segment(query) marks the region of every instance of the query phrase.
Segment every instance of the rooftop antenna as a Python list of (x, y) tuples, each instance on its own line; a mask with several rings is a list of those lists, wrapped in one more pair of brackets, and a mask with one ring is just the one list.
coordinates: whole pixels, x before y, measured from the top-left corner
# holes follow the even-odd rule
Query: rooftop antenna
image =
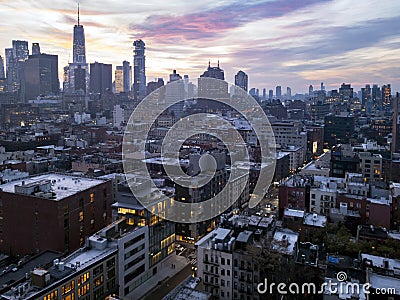
[(80, 12), (79, 1), (78, 4), (78, 27), (80, 24)]
[(210, 68), (211, 67), (210, 64), (211, 64), (209, 59), (209, 63), (208, 67)]
[(218, 59), (218, 69), (220, 66), (219, 60)]

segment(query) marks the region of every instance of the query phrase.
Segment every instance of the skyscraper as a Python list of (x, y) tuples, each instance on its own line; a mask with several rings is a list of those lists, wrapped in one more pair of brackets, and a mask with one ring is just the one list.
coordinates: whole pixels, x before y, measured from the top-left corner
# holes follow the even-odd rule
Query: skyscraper
[(90, 92), (93, 93), (97, 93), (102, 94), (106, 92), (108, 90), (112, 90), (112, 65), (110, 64), (105, 64), (96, 62), (90, 64)]
[(185, 86), (181, 76), (177, 72), (176, 70), (173, 70), (173, 73), (170, 74), (169, 79), (169, 83), (166, 87), (165, 93), (165, 98), (167, 103), (173, 103), (171, 102), (178, 100), (182, 100), (178, 103), (176, 103), (169, 108), (170, 111), (174, 112), (174, 114), (177, 118), (181, 117), (183, 113), (185, 94)]
[(85, 37), (83, 25), (80, 24), (80, 15), (79, 2), (78, 5), (78, 24), (74, 25), (73, 42), (73, 63), (86, 63), (86, 54), (85, 41)]
[(25, 97), (25, 101), (32, 100), (41, 95), (54, 95), (58, 93), (59, 89), (58, 64), (58, 55), (40, 54), (38, 55), (32, 55), (25, 61), (24, 66), (24, 75)]
[(19, 92), (21, 88), (21, 81), (23, 77), (23, 64), (26, 59), (28, 59), (29, 52), (28, 47), (28, 41), (12, 40), (12, 48), (5, 49), (6, 55), (6, 71), (8, 90), (12, 92)]
[(373, 103), (375, 107), (380, 107), (382, 106), (381, 99), (381, 91), (380, 87), (376, 84), (373, 84), (371, 95)]
[[(228, 88), (228, 83), (224, 81), (224, 70), (220, 69), (219, 61), (217, 67), (211, 67), (210, 62), (209, 63), (208, 68), (200, 77), (198, 81), (198, 95), (200, 98), (217, 99), (229, 99)], [(210, 80), (208, 78), (220, 79), (218, 80), (220, 81)]]
[(41, 53), (40, 48), (40, 47), (39, 43), (32, 43), (32, 55), (39, 55)]
[(382, 102), (384, 107), (390, 107), (392, 103), (391, 102), (391, 85), (389, 84), (385, 85), (383, 85), (381, 90), (382, 92), (382, 97), (381, 95)]
[(282, 90), (281, 86), (276, 86), (276, 98), (280, 99), (282, 96)]
[(133, 92), (133, 96), (135, 101), (141, 101), (146, 95), (146, 85), (145, 62), (145, 43), (141, 40), (137, 40), (133, 43), (134, 49), (134, 75)]
[(0, 78), (5, 78), (4, 65), (4, 61), (1, 55), (0, 56)]
[(235, 76), (235, 85), (238, 86), (247, 92), (248, 90), (248, 75), (244, 72), (240, 70)]
[(309, 85), (308, 94), (309, 92), (309, 97), (313, 97), (313, 85)]
[[(89, 87), (89, 68), (86, 62), (86, 53), (85, 40), (84, 27), (80, 23), (80, 13), (79, 2), (78, 5), (78, 12), (77, 23), (74, 27), (73, 36), (73, 62), (69, 64), (68, 69), (68, 83), (63, 85), (68, 89), (64, 91), (68, 93), (73, 93), (79, 90), (86, 93)], [(85, 74), (83, 78), (85, 83), (85, 88), (83, 88), (82, 83), (82, 73), (84, 70)], [(79, 71), (78, 75), (74, 74)], [(76, 82), (78, 86), (75, 85)], [(78, 76), (78, 78), (74, 77)]]
[(115, 73), (115, 93), (120, 93), (124, 92), (124, 81), (123, 70), (123, 66), (116, 66)]
[(291, 97), (291, 88), (289, 87), (287, 87), (287, 93), (286, 94), (288, 99), (292, 98)]
[(269, 91), (269, 97), (268, 95), (269, 100), (272, 100), (273, 98), (273, 91), (271, 88)]
[(128, 93), (131, 91), (132, 81), (132, 67), (131, 67), (129, 62), (127, 61), (123, 61), (123, 91), (127, 93)]

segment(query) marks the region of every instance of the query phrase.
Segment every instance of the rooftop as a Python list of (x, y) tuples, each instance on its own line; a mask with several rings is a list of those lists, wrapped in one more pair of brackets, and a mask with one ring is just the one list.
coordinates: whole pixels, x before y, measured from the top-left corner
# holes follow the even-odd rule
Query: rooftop
[(310, 213), (306, 215), (304, 219), (304, 224), (306, 225), (318, 227), (325, 227), (327, 222), (327, 218), (328, 217), (320, 215)]
[(295, 246), (298, 240), (299, 236), (299, 234), (288, 229), (280, 229), (275, 232), (271, 246), (271, 249), (284, 254), (293, 255), (295, 250)]
[(49, 173), (47, 174), (41, 175), (30, 177), (31, 178), (20, 179), (13, 181), (0, 185), (0, 189), (5, 192), (11, 193), (15, 193), (15, 186), (18, 186), (20, 188), (29, 188), (34, 186), (37, 184), (42, 184), (50, 180), (51, 186), (49, 192), (55, 193), (52, 199), (57, 201), (71, 196), (80, 192), (96, 186), (105, 182), (106, 181), (98, 179), (83, 177), (71, 176), (71, 175), (55, 173)]
[(387, 261), (389, 270), (398, 270), (400, 273), (400, 260), (398, 260), (382, 257), (373, 255), (365, 254), (361, 254), (361, 259), (364, 260), (370, 260), (372, 263), (374, 267), (378, 267), (383, 268), (385, 267), (384, 262)]
[(287, 208), (284, 211), (284, 217), (289, 217), (304, 218), (304, 215), (306, 213), (302, 210), (298, 210)]
[(396, 294), (396, 295), (400, 295), (400, 289), (394, 287), (399, 287), (400, 285), (400, 279), (398, 278), (390, 277), (371, 273), (369, 278), (370, 284), (371, 284), (373, 289), (379, 288), (380, 289), (386, 289), (386, 291), (389, 291), (389, 289), (394, 289)]

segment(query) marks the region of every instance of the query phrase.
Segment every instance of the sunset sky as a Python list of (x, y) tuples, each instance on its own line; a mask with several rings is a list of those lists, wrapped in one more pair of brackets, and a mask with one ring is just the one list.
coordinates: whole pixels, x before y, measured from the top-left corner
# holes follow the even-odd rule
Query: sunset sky
[[(197, 77), (206, 69), (209, 59), (214, 66), (219, 59), (227, 80), (233, 83), (235, 73), (241, 69), (249, 75), (249, 87), (273, 89), (280, 84), (286, 93), (286, 86), (290, 86), (293, 93), (307, 93), (309, 83), (316, 88), (323, 80), (328, 90), (336, 88), (343, 82), (351, 83), (358, 89), (367, 83), (392, 84), (392, 91), (400, 91), (400, 0), (370, 0), (366, 1), (338, 0), (326, 0), (236, 1), (232, 0), (220, 1), (151, 0), (145, 1), (113, 0), (94, 1), (82, 0), (81, 4), (81, 22), (85, 28), (88, 63), (96, 61), (113, 64), (113, 69), (124, 60), (132, 61), (133, 40), (141, 38), (146, 42), (146, 68), (148, 82), (158, 76), (166, 78), (174, 68), (182, 75), (187, 73), (191, 77)], [(13, 39), (28, 40), (30, 49), (32, 42), (40, 42), (42, 52), (58, 55), (60, 72), (72, 57), (72, 31), (77, 19), (76, 12), (77, 2), (69, 0), (47, 1), (0, 0), (0, 54), (4, 59), (4, 48), (10, 47)]]

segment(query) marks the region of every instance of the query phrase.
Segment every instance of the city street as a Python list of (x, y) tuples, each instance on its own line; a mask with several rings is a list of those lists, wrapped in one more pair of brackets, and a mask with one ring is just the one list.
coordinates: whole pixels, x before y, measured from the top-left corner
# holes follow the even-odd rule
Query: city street
[(171, 278), (165, 280), (159, 285), (155, 288), (155, 290), (142, 299), (145, 300), (160, 300), (176, 287), (184, 280), (190, 275), (191, 275), (193, 271), (192, 269), (193, 265), (189, 264), (181, 271)]

